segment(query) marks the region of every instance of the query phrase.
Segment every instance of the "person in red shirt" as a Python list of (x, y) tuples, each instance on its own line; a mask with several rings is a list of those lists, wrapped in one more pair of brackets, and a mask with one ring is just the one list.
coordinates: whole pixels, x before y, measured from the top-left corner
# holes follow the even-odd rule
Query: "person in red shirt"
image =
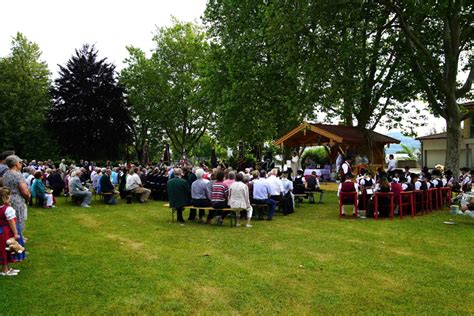
[[(359, 190), (357, 184), (353, 182), (354, 175), (353, 177), (352, 173), (347, 175), (341, 178), (341, 182), (338, 189), (337, 196), (339, 197), (340, 193), (343, 192), (357, 192), (357, 194)], [(342, 207), (342, 215), (345, 216), (345, 212), (344, 205), (354, 205), (354, 201), (353, 198), (344, 198), (342, 201), (343, 206)], [(355, 217), (355, 210), (354, 208), (353, 214)]]

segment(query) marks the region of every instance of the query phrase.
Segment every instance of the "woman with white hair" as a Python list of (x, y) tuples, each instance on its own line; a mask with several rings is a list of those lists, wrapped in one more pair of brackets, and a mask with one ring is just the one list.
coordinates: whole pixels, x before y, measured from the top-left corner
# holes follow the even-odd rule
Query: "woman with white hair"
[[(230, 186), (229, 190), (229, 194), (228, 203), (231, 208), (242, 208), (247, 210), (247, 222), (246, 227), (253, 227), (250, 223), (251, 221), (253, 209), (250, 203), (248, 186), (245, 184), (243, 182), (244, 175), (241, 173), (236, 174), (236, 181)], [(236, 215), (236, 226), (240, 226), (240, 213)]]

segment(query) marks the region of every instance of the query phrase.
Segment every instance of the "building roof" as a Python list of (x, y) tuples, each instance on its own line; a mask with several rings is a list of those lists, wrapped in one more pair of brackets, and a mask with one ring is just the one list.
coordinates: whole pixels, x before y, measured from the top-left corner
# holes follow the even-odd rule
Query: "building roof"
[[(360, 128), (352, 126), (336, 125), (304, 122), (298, 126), (275, 142), (275, 145), (297, 146), (310, 145), (315, 145), (331, 143), (340, 143), (344, 142), (355, 143), (366, 143), (366, 138), (363, 132)], [(393, 143), (400, 143), (400, 141), (394, 138), (383, 135), (372, 131), (366, 130), (372, 138), (373, 142), (386, 144)]]
[(474, 101), (471, 101), (467, 102), (460, 104), (462, 106), (467, 109), (472, 110), (474, 109)]
[(416, 140), (422, 140), (420, 141), (427, 140), (442, 139), (446, 139), (447, 137), (447, 133), (445, 132), (441, 132), (443, 133), (440, 133), (424, 136), (416, 138)]

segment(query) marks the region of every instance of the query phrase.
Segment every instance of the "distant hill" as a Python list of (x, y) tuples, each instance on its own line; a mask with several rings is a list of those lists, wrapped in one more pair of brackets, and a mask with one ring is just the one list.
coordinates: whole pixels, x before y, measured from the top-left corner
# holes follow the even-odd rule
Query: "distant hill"
[[(404, 136), (402, 133), (398, 132), (390, 132), (385, 135), (400, 140), (402, 144), (403, 144), (409, 147), (414, 147), (420, 149), (421, 145), (420, 141), (416, 140), (413, 138)], [(402, 150), (402, 148), (400, 144), (392, 144), (391, 143), (390, 148), (386, 148), (386, 154), (392, 154)]]

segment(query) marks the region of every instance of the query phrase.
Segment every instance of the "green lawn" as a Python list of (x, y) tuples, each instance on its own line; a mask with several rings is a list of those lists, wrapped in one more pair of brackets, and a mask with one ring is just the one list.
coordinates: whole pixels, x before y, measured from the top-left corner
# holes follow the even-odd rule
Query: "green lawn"
[[(1, 307), (0, 314), (217, 314), (284, 314), (288, 315), (317, 314), (389, 313), (394, 314), (474, 314), (474, 220), (462, 217), (453, 217), (446, 211), (400, 220), (339, 220), (335, 192), (327, 192), (324, 205), (303, 204), (293, 215), (286, 217), (277, 214), (273, 222), (255, 221), (253, 228), (218, 227), (191, 223), (184, 226), (171, 222), (170, 211), (160, 202), (128, 205), (124, 203), (110, 207), (94, 201), (91, 209), (78, 208), (60, 198), (57, 209), (30, 209), (26, 234), (30, 239), (28, 260), (15, 266), (23, 269), (18, 277), (0, 279)], [(442, 222), (452, 218), (458, 225), (446, 225)]]

